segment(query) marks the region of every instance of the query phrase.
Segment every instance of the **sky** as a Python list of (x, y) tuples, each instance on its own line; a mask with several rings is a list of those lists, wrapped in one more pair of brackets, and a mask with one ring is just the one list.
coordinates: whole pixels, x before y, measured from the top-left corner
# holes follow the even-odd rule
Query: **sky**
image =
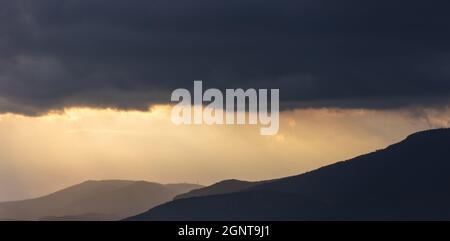
[[(36, 196), (88, 179), (142, 179), (163, 182), (196, 182), (207, 184), (227, 178), (258, 180), (296, 174), (386, 146), (402, 139), (414, 131), (448, 126), (450, 100), (450, 2), (438, 0), (431, 2), (418, 1), (296, 0), (263, 1), (257, 0), (154, 0), (150, 1), (88, 0), (1, 0), (0, 9), (0, 201)], [(257, 126), (174, 126), (169, 119), (171, 91), (178, 88), (192, 89), (193, 80), (203, 80), (204, 88), (263, 88), (280, 90), (281, 117), (279, 135), (266, 137), (260, 136)]]
[(226, 179), (264, 180), (298, 174), (329, 164), (383, 148), (401, 140), (413, 132), (432, 128), (449, 127), (450, 108), (441, 109), (387, 110), (309, 108), (283, 111), (280, 118), (280, 130), (276, 136), (260, 136), (258, 126), (248, 125), (174, 125), (171, 121), (171, 105), (158, 105), (147, 111), (121, 111), (110, 109), (71, 108), (59, 113), (53, 113), (37, 117), (12, 114), (0, 115), (0, 200), (13, 200), (34, 197), (52, 192), (68, 186), (88, 180), (117, 179), (145, 180), (166, 183), (187, 182), (207, 185)]

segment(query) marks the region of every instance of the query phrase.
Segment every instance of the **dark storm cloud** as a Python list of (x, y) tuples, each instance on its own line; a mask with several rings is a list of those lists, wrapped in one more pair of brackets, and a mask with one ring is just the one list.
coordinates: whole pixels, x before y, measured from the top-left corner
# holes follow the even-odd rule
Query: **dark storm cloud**
[(280, 88), (283, 106), (331, 106), (385, 108), (395, 106), (433, 104), (447, 105), (450, 92), (450, 4), (445, 1), (421, 1), (291, 0), (266, 1), (254, 0), (133, 0), (129, 1), (103, 0), (1, 0), (0, 5), (0, 112), (10, 111), (28, 114), (36, 114), (66, 106), (79, 105), (145, 109), (148, 104), (168, 102), (172, 88), (191, 87), (194, 79), (203, 79), (205, 87)]

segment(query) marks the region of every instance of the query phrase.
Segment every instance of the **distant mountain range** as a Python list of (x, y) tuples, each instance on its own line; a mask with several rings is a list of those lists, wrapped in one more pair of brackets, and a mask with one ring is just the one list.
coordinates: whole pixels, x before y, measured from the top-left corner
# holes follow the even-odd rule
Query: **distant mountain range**
[(402, 141), (381, 150), (331, 165), (303, 174), (270, 181), (255, 183), (232, 180), (177, 196), (176, 200), (161, 205), (139, 215), (131, 217), (125, 220), (450, 220), (450, 129), (437, 129), (412, 134)]
[(202, 186), (194, 184), (169, 184), (165, 185), (157, 183), (142, 181), (108, 180), (104, 181), (87, 181), (77, 185), (72, 186), (49, 195), (38, 198), (26, 200), (0, 203), (0, 220), (119, 220), (137, 214), (141, 213), (155, 206), (171, 200), (177, 195), (187, 192), (193, 189), (201, 188)]

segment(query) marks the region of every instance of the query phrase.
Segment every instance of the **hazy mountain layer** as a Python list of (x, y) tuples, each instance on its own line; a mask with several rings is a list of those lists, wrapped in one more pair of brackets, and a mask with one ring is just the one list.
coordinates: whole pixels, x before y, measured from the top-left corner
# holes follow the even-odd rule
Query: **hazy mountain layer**
[(0, 219), (29, 220), (115, 220), (143, 212), (155, 206), (171, 200), (177, 195), (203, 186), (192, 184), (171, 184), (165, 185), (156, 183), (141, 181), (108, 180), (106, 181), (87, 181), (77, 185), (72, 186), (49, 195), (38, 198), (26, 200), (0, 203)]

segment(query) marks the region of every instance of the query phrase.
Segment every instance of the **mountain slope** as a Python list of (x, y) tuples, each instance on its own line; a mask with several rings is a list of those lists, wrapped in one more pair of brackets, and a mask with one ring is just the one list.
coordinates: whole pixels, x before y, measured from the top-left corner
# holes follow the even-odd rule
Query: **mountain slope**
[(143, 214), (132, 217), (127, 220), (336, 220), (433, 220), (450, 219), (450, 147), (450, 129), (439, 129), (415, 133), (399, 143), (392, 145), (385, 149), (327, 166), (305, 174), (280, 179), (257, 185), (236, 193), (181, 199), (156, 207)]
[(156, 183), (141, 181), (106, 180), (108, 181), (89, 181), (73, 186), (43, 197), (28, 200), (0, 203), (0, 219), (33, 220), (37, 220), (41, 219), (46, 220), (114, 220), (119, 219), (148, 210), (150, 208), (173, 199), (173, 197), (179, 194), (202, 186), (190, 184), (173, 184), (165, 185)]
[(165, 184), (166, 187), (176, 192), (181, 194), (189, 192), (193, 190), (195, 190), (203, 188), (204, 186), (196, 184), (184, 183), (178, 183), (174, 184)]
[(197, 189), (194, 189), (186, 193), (181, 194), (175, 197), (174, 199), (190, 198), (192, 197), (207, 196), (221, 194), (230, 193), (239, 191), (244, 190), (262, 183), (263, 182), (254, 182), (244, 181), (233, 179), (229, 180), (225, 180), (214, 184), (213, 185)]

